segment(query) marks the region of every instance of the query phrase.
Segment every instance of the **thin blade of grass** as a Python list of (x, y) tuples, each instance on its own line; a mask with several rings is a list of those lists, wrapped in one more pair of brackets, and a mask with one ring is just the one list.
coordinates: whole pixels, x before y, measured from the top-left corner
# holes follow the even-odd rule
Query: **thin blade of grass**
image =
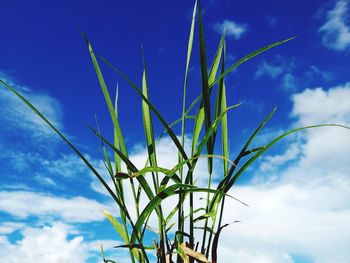
[[(149, 106), (143, 99), (142, 102), (142, 112), (144, 128), (144, 131), (146, 139), (148, 156), (151, 166), (157, 166), (157, 159), (155, 147), (155, 142), (154, 138), (153, 125)], [(142, 93), (149, 101), (148, 90), (146, 72), (146, 66), (143, 49), (142, 48), (142, 53), (144, 68), (142, 78)], [(157, 192), (159, 187), (158, 174), (156, 173), (152, 175), (155, 192)]]
[(217, 251), (218, 243), (220, 235), (221, 232), (223, 228), (227, 227), (230, 224), (226, 224), (224, 225), (219, 227), (218, 231), (216, 233), (213, 241), (212, 252), (212, 263), (217, 263)]
[[(201, 70), (202, 88), (202, 103), (204, 111), (204, 119), (206, 130), (207, 131), (211, 125), (211, 111), (210, 94), (208, 80), (207, 66), (206, 57), (206, 53), (204, 33), (204, 29), (202, 15), (202, 9), (200, 1), (198, 5), (199, 27), (199, 31), (200, 53), (200, 66)], [(207, 142), (207, 150), (208, 154), (213, 154), (213, 144), (212, 137), (210, 137)], [(209, 175), (212, 171), (212, 159), (209, 158), (208, 161)]]
[[(120, 172), (121, 170), (121, 161), (119, 156), (115, 153), (114, 155), (115, 163), (115, 170), (116, 172)], [(114, 105), (115, 113), (118, 120), (118, 104), (119, 84), (117, 84), (116, 91), (115, 101)], [(114, 146), (119, 149), (120, 145), (120, 140), (118, 134), (118, 132), (115, 128), (114, 130)]]
[[(144, 101), (148, 104), (150, 108), (162, 124), (167, 131), (172, 140), (184, 159), (188, 159), (188, 157), (185, 151), (174, 132), (159, 112), (154, 106), (142, 93), (136, 85), (129, 78), (116, 68), (104, 58), (100, 56), (100, 59), (109, 67), (120, 76), (127, 81), (130, 85)], [(191, 168), (189, 163), (189, 169)]]
[(122, 151), (124, 155), (128, 156), (127, 150), (125, 144), (125, 143), (116, 112), (114, 106), (110, 97), (108, 89), (105, 82), (101, 71), (99, 65), (92, 47), (91, 44), (84, 33), (82, 33), (82, 35), (86, 42), (87, 43), (91, 59), (101, 87), (102, 91), (104, 95), (107, 106), (118, 138), (121, 146)]
[(112, 225), (113, 227), (125, 243), (128, 243), (129, 241), (128, 235), (123, 227), (118, 221), (118, 220), (109, 213), (106, 211), (104, 210), (102, 211), (105, 216)]
[[(188, 42), (187, 55), (185, 72), (185, 76), (183, 92), (183, 109), (181, 121), (182, 123), (181, 133), (182, 133), (182, 145), (184, 148), (185, 130), (185, 122), (186, 116), (185, 112), (186, 110), (186, 98), (187, 94), (188, 78), (189, 67), (192, 54), (193, 41), (194, 37), (194, 31), (196, 15), (197, 5), (197, 1), (195, 1), (195, 4), (193, 10), (191, 25), (190, 29), (190, 33)], [(181, 158), (180, 161), (181, 163)], [(181, 177), (181, 172), (180, 175)]]
[[(183, 103), (181, 123), (181, 144), (184, 149), (185, 137), (185, 130), (186, 130), (185, 126), (186, 122), (185, 123), (186, 117), (185, 113), (186, 107), (187, 101), (186, 101), (188, 81), (188, 76), (189, 68), (192, 52), (193, 43), (194, 35), (195, 24), (197, 5), (197, 1), (195, 1), (195, 4), (193, 10), (190, 32), (188, 43), (187, 54), (184, 85), (183, 90)], [(182, 208), (183, 200), (183, 196), (179, 194), (179, 201), (178, 205), (179, 209), (178, 214), (178, 229), (182, 231), (183, 229), (184, 224), (183, 213), (183, 206)], [(179, 162), (182, 162), (183, 158), (180, 152), (179, 153)], [(183, 171), (181, 166), (180, 175), (181, 181), (183, 176)], [(182, 237), (180, 237), (180, 242), (182, 242)], [(180, 258), (178, 258), (178, 261), (180, 261)]]

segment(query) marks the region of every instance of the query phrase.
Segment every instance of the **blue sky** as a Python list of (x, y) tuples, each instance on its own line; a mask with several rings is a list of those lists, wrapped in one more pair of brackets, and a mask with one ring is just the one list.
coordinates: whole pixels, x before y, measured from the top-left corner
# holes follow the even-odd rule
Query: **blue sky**
[[(102, 172), (100, 144), (88, 128), (87, 124), (94, 124), (94, 115), (98, 116), (103, 133), (110, 137), (112, 126), (85, 43), (79, 32), (84, 31), (97, 52), (105, 57), (137, 84), (141, 84), (142, 68), (141, 43), (144, 49), (147, 66), (150, 98), (170, 123), (181, 116), (182, 90), (188, 37), (193, 5), (192, 1), (28, 1), (6, 0), (1, 2), (0, 31), (0, 78), (15, 87), (27, 97), (88, 156), (89, 160)], [(271, 50), (244, 64), (228, 76), (226, 83), (230, 105), (242, 101), (242, 105), (230, 118), (232, 159), (250, 132), (277, 104), (279, 110), (259, 137), (257, 144), (265, 142), (291, 127), (324, 123), (336, 123), (350, 125), (350, 34), (349, 1), (240, 1), (208, 0), (203, 2), (205, 34), (207, 42), (208, 61), (212, 60), (223, 29), (227, 32), (227, 63), (231, 64), (244, 55), (267, 44), (297, 35), (294, 40)], [(232, 193), (249, 204), (249, 208), (233, 204), (228, 207), (224, 219), (227, 223), (237, 219), (243, 222), (230, 227), (222, 236), (220, 252), (221, 262), (230, 262), (234, 257), (236, 262), (301, 263), (307, 262), (330, 263), (350, 262), (350, 253), (347, 246), (350, 242), (350, 178), (349, 131), (332, 128), (324, 128), (295, 135), (279, 144), (249, 171)], [(117, 215), (117, 210), (81, 161), (34, 115), (4, 88), (0, 88), (0, 262), (40, 262), (37, 257), (46, 262), (98, 262), (100, 243), (108, 248), (120, 243), (102, 213), (102, 208)], [(119, 84), (119, 116), (131, 155), (135, 163), (142, 166), (146, 158), (140, 100), (128, 84), (103, 65), (102, 70), (112, 95)], [(193, 99), (200, 91), (199, 54), (196, 41), (190, 70), (189, 97)], [(160, 141), (161, 163), (170, 167), (177, 157), (168, 137)], [(121, 262), (128, 262), (125, 253), (111, 249), (110, 255)], [(155, 121), (155, 131), (158, 135), (164, 128)]]

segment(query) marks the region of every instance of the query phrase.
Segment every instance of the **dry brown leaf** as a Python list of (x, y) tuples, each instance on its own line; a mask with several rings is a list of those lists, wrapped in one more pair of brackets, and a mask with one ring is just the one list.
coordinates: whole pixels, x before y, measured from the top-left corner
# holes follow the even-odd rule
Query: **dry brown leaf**
[(181, 244), (179, 244), (179, 245), (185, 254), (204, 263), (211, 263), (204, 255), (188, 247), (187, 246), (185, 242)]

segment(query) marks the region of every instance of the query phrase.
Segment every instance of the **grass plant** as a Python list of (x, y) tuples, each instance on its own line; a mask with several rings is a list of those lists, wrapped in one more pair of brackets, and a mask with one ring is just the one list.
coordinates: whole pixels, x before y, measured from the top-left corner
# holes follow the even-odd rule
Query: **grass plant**
[[(142, 87), (139, 87), (105, 58), (95, 53), (89, 40), (83, 35), (109, 111), (114, 130), (114, 141), (108, 141), (100, 132), (97, 121), (96, 128), (90, 127), (101, 142), (105, 165), (110, 178), (105, 178), (63, 134), (30, 102), (6, 82), (0, 80), (3, 85), (17, 96), (59, 135), (82, 160), (98, 179), (111, 196), (120, 212), (117, 218), (104, 210), (104, 214), (119, 235), (124, 244), (115, 248), (129, 250), (130, 262), (153, 262), (155, 257), (159, 263), (176, 262), (217, 262), (217, 252), (221, 232), (228, 224), (222, 220), (227, 198), (241, 202), (228, 193), (240, 177), (264, 152), (286, 136), (301, 130), (326, 126), (349, 127), (333, 124), (324, 124), (297, 128), (287, 131), (269, 142), (259, 147), (251, 148), (251, 144), (274, 114), (275, 109), (263, 120), (251, 134), (238, 155), (233, 159), (228, 148), (229, 142), (228, 115), (230, 111), (240, 106), (240, 103), (229, 106), (226, 94), (225, 77), (242, 64), (264, 52), (290, 41), (293, 37), (270, 44), (248, 54), (231, 65), (226, 67), (226, 53), (225, 32), (223, 34), (208, 72), (201, 4), (196, 2), (194, 6), (190, 30), (184, 75), (182, 116), (172, 123), (168, 123), (150, 100), (148, 92), (146, 63), (143, 57)], [(118, 115), (118, 95), (112, 100), (99, 64), (104, 63), (121, 78), (127, 81), (142, 100), (142, 113), (148, 156), (145, 166), (139, 169), (130, 160)], [(196, 24), (198, 25), (201, 78), (201, 91), (194, 101), (188, 104), (187, 91)], [(173, 167), (162, 167), (158, 165), (157, 144), (166, 133), (178, 150), (178, 163)], [(202, 175), (207, 177), (207, 187), (200, 187), (194, 177), (199, 159), (205, 159), (207, 163), (207, 173)], [(219, 181), (213, 184), (214, 159), (219, 159), (222, 163)], [(205, 204), (197, 210), (194, 204), (194, 199), (197, 192), (205, 195)], [(171, 195), (177, 197), (177, 204), (168, 212), (163, 206)], [(156, 119), (164, 126), (164, 132), (157, 137), (154, 133), (153, 123)], [(190, 145), (185, 145), (186, 130), (187, 126), (193, 126)], [(126, 189), (132, 189), (133, 207), (126, 203)], [(152, 229), (149, 225), (151, 214), (157, 217), (157, 229)], [(146, 237), (147, 232), (156, 232), (156, 237), (153, 241)], [(174, 132), (174, 127), (181, 125), (181, 132), (179, 136)], [(103, 262), (118, 262), (106, 258), (101, 248)], [(145, 206), (140, 205), (145, 198), (147, 201)], [(132, 211), (136, 213), (136, 217), (132, 217)], [(109, 179), (113, 185), (108, 184)]]

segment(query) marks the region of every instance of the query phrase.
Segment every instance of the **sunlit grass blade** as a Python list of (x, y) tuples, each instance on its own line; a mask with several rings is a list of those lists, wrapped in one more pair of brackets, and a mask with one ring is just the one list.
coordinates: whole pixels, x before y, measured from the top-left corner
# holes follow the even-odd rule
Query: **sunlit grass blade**
[(208, 81), (208, 85), (210, 86), (214, 81), (216, 77), (218, 69), (220, 64), (220, 60), (222, 56), (222, 52), (224, 47), (225, 39), (225, 33), (224, 31), (221, 38), (213, 61), (209, 72)]
[[(227, 117), (226, 113), (221, 120), (221, 139), (222, 155), (224, 156), (223, 161), (223, 175), (226, 175), (228, 171), (229, 149), (228, 132)], [(224, 78), (222, 78), (219, 83), (216, 97), (215, 112), (215, 119), (225, 110), (227, 106), (226, 95), (226, 89), (225, 85)], [(208, 258), (212, 239), (214, 227), (216, 222), (217, 209), (213, 210), (214, 215), (212, 219), (211, 232), (209, 232), (209, 236), (206, 251), (206, 255)], [(226, 52), (226, 44), (223, 38), (223, 47), (221, 69), (221, 74), (225, 71)], [(208, 220), (206, 220), (204, 226), (205, 233), (204, 231), (203, 233), (202, 250), (204, 254), (206, 237), (207, 233), (206, 228), (207, 228)], [(207, 213), (212, 213), (209, 210), (210, 197), (208, 194), (207, 199), (207, 204), (206, 209)], [(217, 132), (215, 131), (213, 135), (213, 142), (215, 146)], [(225, 196), (224, 196), (222, 201), (221, 212), (223, 211)], [(212, 187), (211, 186), (211, 177), (208, 183), (208, 188)], [(221, 221), (221, 214), (220, 219), (218, 224), (220, 227)]]
[[(119, 222), (116, 218), (106, 211), (104, 210), (102, 211), (105, 216), (112, 225), (119, 235), (121, 237), (125, 243), (129, 243), (129, 235), (126, 228), (121, 224)], [(134, 256), (138, 261), (140, 258), (140, 252), (135, 248), (129, 248), (130, 250), (130, 257), (132, 261), (133, 263), (134, 261)]]
[[(119, 85), (117, 84), (116, 90), (115, 101), (114, 106), (115, 112), (117, 119), (119, 119), (118, 114), (118, 99), (119, 89)], [(115, 153), (114, 155), (115, 163), (115, 170), (116, 172), (120, 172), (121, 170), (121, 161), (119, 156)], [(120, 139), (118, 135), (118, 131), (115, 129), (114, 130), (114, 146), (119, 149), (120, 145)]]
[[(196, 116), (195, 120), (195, 124), (193, 129), (192, 140), (192, 154), (194, 154), (202, 127), (204, 120), (204, 109), (201, 104), (201, 106)], [(213, 82), (216, 76), (218, 68), (220, 61), (220, 57), (222, 53), (222, 51), (224, 40), (224, 33), (221, 39), (212, 64), (209, 74), (208, 81), (209, 86), (211, 82)], [(189, 113), (188, 109), (185, 113), (185, 115)]]
[[(149, 106), (143, 99), (142, 102), (142, 112), (144, 128), (144, 131), (146, 139), (148, 156), (149, 161), (151, 166), (157, 166), (157, 159), (156, 155), (155, 144), (152, 119)], [(143, 50), (142, 48), (142, 55), (143, 59), (144, 67), (142, 78), (142, 93), (149, 101), (147, 82), (146, 71), (146, 67)], [(152, 175), (155, 192), (157, 192), (159, 187), (158, 174), (156, 173)]]
[[(150, 162), (151, 166), (157, 166), (157, 158), (156, 153), (154, 136), (153, 127), (150, 109), (148, 104), (142, 99), (142, 112), (144, 128), (147, 146), (148, 158)], [(159, 231), (158, 233), (159, 237), (159, 241), (161, 249), (159, 251), (160, 254), (159, 257), (161, 261), (165, 261), (165, 250), (164, 237), (163, 220), (162, 209), (160, 205), (157, 209), (157, 213), (159, 214), (158, 219), (158, 223)], [(142, 78), (142, 92), (143, 96), (149, 100), (147, 82), (146, 70), (146, 66), (143, 48), (142, 49), (142, 55), (144, 67)], [(152, 177), (154, 188), (155, 193), (157, 194), (159, 187), (158, 171), (152, 172)]]
[[(199, 1), (198, 7), (199, 27), (199, 32), (200, 54), (200, 61), (202, 89), (202, 103), (204, 111), (204, 119), (206, 130), (207, 131), (211, 125), (211, 111), (210, 94), (208, 80), (206, 51), (205, 44), (204, 33), (204, 29), (202, 15), (202, 7)], [(213, 141), (211, 136), (207, 141), (207, 150), (208, 154), (213, 154)], [(208, 161), (209, 174), (213, 173), (212, 172), (212, 159), (209, 158)]]
[[(150, 108), (162, 124), (171, 138), (177, 148), (181, 154), (181, 155), (185, 160), (189, 158), (188, 157), (185, 151), (174, 132), (159, 112), (154, 106), (142, 93), (135, 83), (132, 82), (129, 78), (116, 68), (104, 58), (100, 57), (103, 62), (115, 72), (129, 83), (130, 85), (144, 101), (148, 104)], [(189, 163), (189, 169), (191, 168)]]
[(117, 116), (116, 112), (107, 87), (101, 71), (99, 65), (92, 47), (91, 44), (83, 32), (82, 35), (86, 42), (87, 43), (92, 62), (100, 84), (102, 91), (104, 95), (107, 106), (118, 138), (121, 146), (122, 151), (124, 155), (128, 156), (127, 150), (125, 144), (123, 136)]
[[(197, 5), (197, 1), (196, 1), (193, 9), (192, 18), (189, 37), (187, 51), (187, 55), (185, 72), (185, 76), (183, 90), (183, 105), (182, 109), (181, 128), (181, 144), (184, 149), (186, 126), (186, 115), (185, 113), (187, 101), (186, 102), (187, 93), (188, 79), (189, 67), (192, 54), (193, 41), (194, 37), (195, 22), (196, 18)], [(183, 195), (179, 195), (178, 212), (178, 229), (182, 231), (184, 226), (183, 211), (183, 206), (182, 208), (183, 200)], [(179, 153), (179, 162), (182, 162), (183, 158), (180, 152)], [(180, 175), (181, 181), (183, 176), (183, 171), (181, 166)], [(182, 242), (182, 237), (180, 237), (180, 242)], [(177, 261), (181, 261), (179, 257)]]
[[(185, 132), (185, 127), (186, 113), (185, 115), (186, 105), (187, 101), (186, 100), (187, 95), (188, 77), (189, 69), (192, 53), (194, 34), (196, 15), (197, 6), (197, 2), (196, 0), (193, 10), (191, 25), (190, 29), (190, 33), (188, 42), (187, 55), (185, 73), (184, 83), (183, 92), (183, 105), (181, 123), (182, 121), (181, 132), (181, 137), (182, 141), (181, 141), (183, 148), (184, 146)], [(180, 173), (181, 177), (182, 173)]]
[(127, 233), (123, 227), (118, 221), (118, 220), (109, 213), (106, 211), (104, 210), (102, 211), (105, 216), (112, 225), (113, 227), (125, 243), (128, 243), (129, 241), (128, 233)]

